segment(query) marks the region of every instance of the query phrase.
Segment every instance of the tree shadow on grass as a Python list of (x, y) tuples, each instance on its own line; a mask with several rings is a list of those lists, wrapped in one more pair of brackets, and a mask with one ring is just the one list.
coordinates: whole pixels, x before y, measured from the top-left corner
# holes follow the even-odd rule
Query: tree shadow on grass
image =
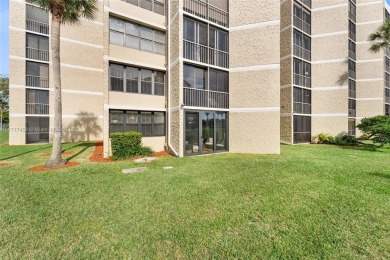
[(5, 160), (11, 159), (14, 158), (25, 155), (31, 153), (41, 150), (47, 149), (51, 147), (50, 146), (47, 146), (37, 149), (32, 150), (25, 152), (14, 155), (8, 157), (0, 158), (0, 161)]
[[(85, 152), (88, 148), (95, 146), (95, 143), (85, 142), (86, 143), (82, 143), (77, 145), (71, 148), (79, 147), (82, 146), (83, 148), (81, 149), (76, 153), (65, 159), (68, 161), (69, 161), (80, 155)], [(65, 149), (67, 150), (71, 149), (70, 147), (69, 149)]]
[(387, 174), (375, 172), (369, 172), (368, 175), (379, 177), (383, 178), (388, 179), (390, 180), (390, 174)]

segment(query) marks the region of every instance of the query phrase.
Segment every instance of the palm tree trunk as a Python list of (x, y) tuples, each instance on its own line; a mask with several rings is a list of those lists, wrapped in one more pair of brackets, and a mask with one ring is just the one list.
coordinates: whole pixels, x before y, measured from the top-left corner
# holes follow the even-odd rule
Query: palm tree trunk
[(52, 65), (53, 70), (54, 90), (54, 122), (53, 139), (53, 143), (51, 157), (44, 166), (48, 168), (63, 165), (66, 163), (66, 160), (62, 159), (61, 155), (62, 147), (61, 143), (62, 139), (62, 109), (61, 86), (61, 79), (60, 56), (60, 28), (61, 22), (59, 18), (52, 14), (51, 37)]

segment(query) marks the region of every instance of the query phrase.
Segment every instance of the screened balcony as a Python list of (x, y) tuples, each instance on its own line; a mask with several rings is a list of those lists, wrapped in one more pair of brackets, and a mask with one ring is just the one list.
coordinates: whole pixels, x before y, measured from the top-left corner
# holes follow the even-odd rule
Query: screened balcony
[(44, 61), (49, 61), (49, 38), (46, 36), (37, 35), (33, 34), (27, 33), (26, 38), (27, 36), (26, 53), (26, 58), (35, 60)]
[(40, 90), (28, 89), (26, 93), (26, 114), (44, 115), (48, 115), (49, 113), (49, 91), (45, 90)]
[(206, 90), (203, 90), (191, 88), (184, 88), (184, 105), (188, 106), (197, 107), (215, 108), (228, 109), (229, 107), (229, 94), (226, 92), (222, 92)]
[(229, 55), (227, 52), (219, 50), (203, 45), (189, 41), (183, 39), (184, 53), (184, 58), (199, 62), (221, 67), (225, 68), (229, 68)]
[(29, 31), (35, 32), (48, 35), (49, 33), (49, 15), (47, 11), (38, 7), (29, 5), (26, 5), (26, 29)]
[(26, 114), (34, 114), (45, 115), (49, 114), (49, 104), (33, 103), (26, 103)]
[(30, 61), (26, 61), (26, 86), (30, 87), (43, 88), (48, 88), (49, 86), (49, 65), (44, 63), (34, 62)]
[[(229, 21), (229, 17), (228, 12), (212, 4), (209, 3), (212, 1), (192, 0), (184, 0), (184, 11), (185, 11), (192, 14), (204, 19), (209, 20), (209, 21), (220, 25), (226, 27), (228, 27)], [(219, 1), (223, 6), (224, 4), (224, 9), (227, 9), (227, 1)], [(217, 5), (218, 1), (214, 1)]]

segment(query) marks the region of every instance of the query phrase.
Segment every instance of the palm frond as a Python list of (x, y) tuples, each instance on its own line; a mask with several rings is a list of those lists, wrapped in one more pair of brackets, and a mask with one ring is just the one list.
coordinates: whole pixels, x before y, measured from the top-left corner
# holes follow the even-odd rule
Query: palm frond
[(383, 24), (373, 33), (369, 35), (368, 39), (372, 44), (369, 50), (375, 53), (376, 53), (383, 49), (390, 47), (390, 20), (388, 19), (389, 20), (385, 20)]
[(95, 17), (98, 10), (97, 5), (97, 0), (65, 0), (65, 10), (64, 12), (62, 21), (65, 23), (71, 24), (75, 24), (79, 23), (82, 17), (92, 21)]

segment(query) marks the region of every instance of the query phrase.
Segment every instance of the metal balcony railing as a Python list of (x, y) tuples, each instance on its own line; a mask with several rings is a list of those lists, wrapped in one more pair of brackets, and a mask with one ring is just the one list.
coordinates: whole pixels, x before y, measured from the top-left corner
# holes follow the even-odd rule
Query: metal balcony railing
[(294, 113), (303, 114), (311, 114), (311, 104), (305, 103), (294, 102), (293, 105), (293, 111)]
[(348, 109), (348, 116), (351, 117), (356, 117), (356, 109)]
[(294, 72), (294, 84), (299, 86), (308, 87), (306, 88), (311, 88), (311, 79), (310, 77), (306, 77), (299, 74), (295, 74)]
[(304, 47), (299, 46), (294, 44), (294, 55), (306, 60), (309, 61), (311, 60), (311, 51), (308, 50), (303, 48)]
[(385, 97), (385, 103), (390, 104), (390, 97)]
[(201, 0), (184, 0), (184, 5), (183, 7), (186, 12), (190, 13), (199, 17), (210, 21), (225, 27), (228, 27), (229, 22), (228, 17), (228, 12), (225, 11), (207, 3)]
[(348, 94), (349, 98), (356, 98), (356, 91), (354, 90), (349, 89)]
[(301, 19), (294, 15), (293, 20), (293, 24), (294, 26), (308, 34), (311, 34), (311, 25), (305, 22)]
[(49, 24), (43, 23), (37, 21), (31, 20), (26, 20), (26, 28), (27, 30), (39, 33), (48, 35), (49, 33)]
[(349, 70), (348, 73), (350, 78), (357, 80), (356, 79), (356, 72)]
[(49, 114), (49, 104), (35, 103), (26, 103), (26, 114), (34, 114), (45, 115)]
[(349, 18), (352, 22), (356, 23), (356, 14), (353, 13), (349, 11)]
[(354, 51), (349, 50), (349, 58), (355, 60), (356, 62), (356, 53), (352, 52)]
[(184, 88), (184, 103), (186, 106), (199, 107), (217, 108), (228, 109), (229, 107), (229, 94), (225, 92), (220, 92), (207, 90), (203, 90), (191, 88)]
[(27, 75), (26, 78), (26, 86), (35, 87), (44, 88), (48, 88), (49, 86), (49, 78), (45, 77), (34, 76), (32, 75)]
[(34, 48), (27, 47), (26, 50), (26, 56), (29, 60), (30, 59), (45, 61), (49, 61), (49, 51), (45, 50), (38, 49)]
[(356, 42), (356, 34), (354, 32), (350, 31), (349, 32), (349, 38), (354, 41)]
[(184, 58), (199, 62), (206, 63), (208, 64), (225, 68), (228, 68), (229, 64), (229, 54), (226, 52), (222, 51), (199, 44), (195, 43), (185, 40), (183, 40), (184, 52)]

